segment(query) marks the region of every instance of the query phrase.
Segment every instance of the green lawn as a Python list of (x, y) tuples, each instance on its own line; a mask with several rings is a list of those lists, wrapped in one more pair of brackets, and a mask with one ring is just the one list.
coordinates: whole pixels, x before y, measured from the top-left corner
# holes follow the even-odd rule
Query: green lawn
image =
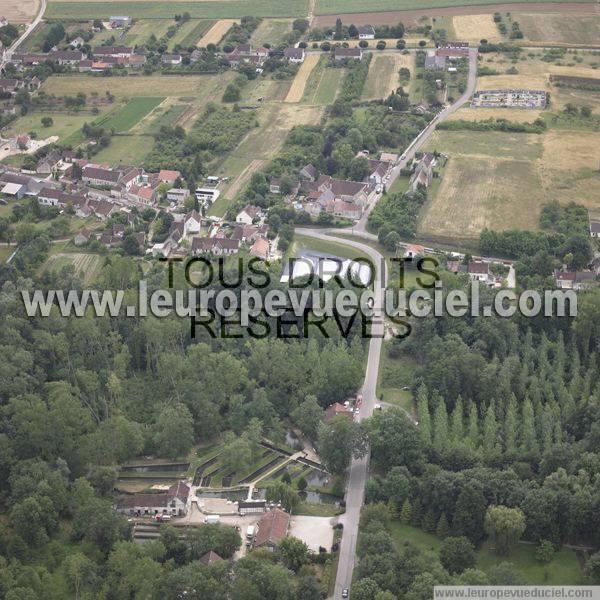
[(253, 33), (251, 39), (251, 44), (258, 46), (268, 43), (272, 46), (276, 46), (282, 43), (285, 35), (292, 31), (292, 24), (290, 20), (265, 19)]
[(152, 149), (154, 142), (152, 136), (134, 135), (122, 135), (118, 136), (113, 136), (109, 145), (93, 157), (94, 162), (105, 163), (109, 165), (123, 164), (140, 165), (143, 161), (145, 157)]
[[(477, 552), (477, 568), (485, 571), (502, 562), (510, 562), (523, 579), (523, 583), (527, 585), (541, 584), (546, 585), (575, 585), (583, 583), (583, 577), (577, 557), (574, 551), (564, 548), (556, 553), (552, 561), (547, 565), (543, 565), (536, 560), (535, 556), (536, 546), (532, 544), (518, 544), (509, 556), (501, 557), (491, 551), (488, 545), (484, 544), (482, 548)], [(405, 541), (409, 541), (423, 551), (438, 555), (442, 542), (438, 536), (427, 533), (418, 528), (402, 524), (394, 520), (390, 525), (389, 530), (397, 547), (401, 548)]]
[(175, 104), (163, 110), (162, 106), (149, 120), (144, 122), (141, 126), (143, 132), (152, 135), (158, 133), (161, 127), (166, 126), (172, 126), (179, 117), (187, 110), (188, 106), (187, 104)]
[(346, 71), (344, 68), (330, 68), (326, 67), (328, 58), (323, 56), (311, 73), (306, 84), (302, 101), (304, 104), (327, 105), (332, 104), (336, 97), (340, 86)]
[(381, 354), (378, 378), (377, 397), (385, 402), (398, 405), (412, 414), (413, 408), (412, 395), (410, 391), (402, 388), (411, 386), (418, 366), (411, 358), (403, 355), (397, 358), (392, 358), (388, 356), (387, 348), (389, 347), (390, 342), (385, 342), (383, 350)]
[(215, 21), (203, 20), (199, 21), (195, 20), (190, 20), (180, 26), (174, 36), (169, 41), (168, 46), (168, 50), (173, 50), (174, 47), (179, 44), (184, 47), (195, 46), (198, 41), (207, 30)]
[[(124, 37), (121, 41), (126, 44), (133, 45), (141, 45), (146, 43), (153, 34), (159, 39), (165, 35), (170, 26), (176, 25), (172, 14), (169, 18), (163, 20), (149, 19), (143, 19), (137, 20), (134, 24), (126, 33)], [(95, 36), (94, 41), (97, 40)]]
[[(71, 113), (31, 112), (26, 115), (21, 117), (11, 124), (5, 135), (9, 136), (18, 133), (23, 133), (35, 132), (37, 139), (43, 139), (57, 135), (61, 141), (80, 130), (84, 123), (93, 121), (99, 117), (88, 112)], [(41, 122), (41, 119), (46, 116), (51, 117), (54, 123), (49, 127), (44, 127)]]
[[(497, 0), (317, 0), (315, 14), (320, 15), (349, 13), (356, 12), (360, 13), (405, 10), (419, 9), (426, 8), (492, 4), (497, 3)], [(508, 0), (508, 3), (519, 2), (523, 0)], [(567, 0), (567, 2), (576, 2), (579, 0)], [(525, 0), (534, 2), (537, 0)], [(562, 0), (550, 0), (558, 2)]]
[(114, 129), (115, 132), (120, 133), (128, 131), (162, 102), (164, 101), (165, 97), (136, 97), (130, 101), (118, 111), (114, 113), (107, 119), (99, 123), (108, 130)]
[(367, 257), (358, 250), (341, 243), (327, 241), (306, 236), (296, 234), (294, 238), (294, 251), (296, 252), (303, 250), (317, 252), (340, 258), (349, 259), (365, 258)]
[(102, 2), (86, 2), (78, 0), (71, 2), (50, 2), (45, 14), (45, 18), (79, 20), (102, 18), (107, 18), (108, 13), (113, 14), (123, 14), (139, 19), (160, 19), (173, 18), (174, 14), (189, 12), (192, 18), (200, 18), (217, 19), (241, 17), (249, 14), (259, 17), (305, 17), (308, 13), (308, 0), (214, 0), (182, 1), (167, 2), (163, 1), (116, 1), (108, 3)]

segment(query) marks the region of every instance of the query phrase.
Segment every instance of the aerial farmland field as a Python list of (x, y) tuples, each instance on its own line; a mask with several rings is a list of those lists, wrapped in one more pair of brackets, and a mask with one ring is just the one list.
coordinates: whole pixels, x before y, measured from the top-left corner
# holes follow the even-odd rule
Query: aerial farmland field
[(116, 133), (128, 131), (155, 108), (162, 103), (165, 97), (145, 97), (141, 96), (133, 99), (115, 113), (111, 114), (109, 118), (99, 124), (110, 130), (113, 129)]
[(400, 68), (407, 68), (414, 74), (415, 54), (402, 54), (398, 52), (385, 52), (387, 53), (375, 54), (370, 64), (368, 77), (363, 90), (362, 99), (365, 100), (387, 98), (391, 93), (397, 89), (400, 83), (399, 78), (399, 72)]
[(261, 46), (266, 43), (270, 43), (272, 46), (276, 46), (282, 43), (285, 35), (292, 31), (292, 21), (289, 19), (264, 19), (253, 33), (251, 39), (251, 43), (256, 46)]
[(345, 74), (346, 70), (342, 68), (333, 68), (327, 67), (328, 58), (323, 56), (310, 74), (305, 86), (302, 102), (306, 104), (324, 105), (331, 104), (336, 98)]
[(188, 12), (192, 18), (222, 19), (237, 18), (249, 14), (260, 17), (298, 17), (305, 16), (308, 12), (308, 0), (207, 0), (166, 2), (162, 0), (146, 0), (132, 1), (84, 2), (80, 0), (71, 1), (51, 1), (45, 13), (48, 18), (57, 19), (86, 19), (105, 18), (110, 14), (122, 14), (141, 19), (162, 19), (173, 18), (173, 15)]

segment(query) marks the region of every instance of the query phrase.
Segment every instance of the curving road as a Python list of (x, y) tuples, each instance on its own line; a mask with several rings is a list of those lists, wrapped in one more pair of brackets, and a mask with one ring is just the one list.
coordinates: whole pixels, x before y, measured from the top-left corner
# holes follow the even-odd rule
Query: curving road
[[(401, 169), (405, 167), (414, 157), (416, 153), (424, 146), (428, 139), (434, 132), (438, 124), (446, 119), (454, 113), (466, 103), (470, 99), (476, 88), (477, 67), (477, 58), (478, 52), (477, 48), (469, 48), (469, 68), (467, 84), (465, 91), (460, 98), (453, 103), (442, 110), (432, 120), (418, 135), (404, 152), (401, 159), (391, 171), (389, 180), (386, 184), (387, 190), (391, 187), (400, 174)], [(368, 218), (380, 196), (378, 196), (366, 209), (361, 218), (352, 229), (359, 232), (365, 232)]]
[[(376, 402), (376, 391), (380, 357), (384, 334), (384, 323), (383, 302), (387, 277), (385, 259), (378, 251), (371, 246), (354, 240), (333, 236), (322, 230), (308, 229), (298, 229), (298, 234), (326, 241), (343, 243), (356, 249), (370, 258), (377, 267), (374, 282), (375, 308), (372, 331), (374, 337), (370, 340), (365, 378), (361, 391), (363, 398), (358, 419), (362, 420), (372, 415)], [(356, 551), (360, 514), (364, 499), (364, 492), (368, 474), (370, 454), (360, 459), (353, 459), (349, 468), (346, 492), (346, 510), (339, 520), (344, 526), (340, 549), (339, 560), (334, 592), (334, 599), (341, 598), (343, 589), (350, 589), (356, 560)], [(393, 168), (387, 187), (391, 186), (399, 175), (401, 170), (424, 144), (435, 130), (437, 124), (447, 118), (468, 101), (475, 90), (477, 67), (477, 49), (471, 49), (469, 55), (469, 70), (467, 87), (464, 93), (456, 102), (442, 110), (417, 137), (406, 150), (398, 164)], [(352, 228), (352, 232), (369, 240), (375, 237), (365, 231), (368, 217), (380, 196), (376, 197), (367, 208), (359, 222)], [(349, 233), (348, 229), (343, 230), (329, 230), (333, 233)]]
[(0, 61), (0, 70), (2, 70), (6, 64), (11, 59), (13, 54), (17, 49), (28, 37), (42, 20), (47, 6), (47, 0), (40, 0), (40, 8), (38, 13), (34, 20), (27, 26), (24, 32), (10, 47), (6, 49)]

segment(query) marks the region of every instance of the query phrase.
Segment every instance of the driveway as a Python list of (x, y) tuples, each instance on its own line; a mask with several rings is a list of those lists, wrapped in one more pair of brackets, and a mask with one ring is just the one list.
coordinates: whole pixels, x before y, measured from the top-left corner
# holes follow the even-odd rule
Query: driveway
[(336, 517), (321, 517), (296, 515), (292, 517), (290, 528), (289, 535), (295, 537), (304, 541), (311, 550), (317, 553), (319, 552), (319, 547), (323, 547), (330, 552), (333, 541), (334, 534), (333, 525), (336, 521)]

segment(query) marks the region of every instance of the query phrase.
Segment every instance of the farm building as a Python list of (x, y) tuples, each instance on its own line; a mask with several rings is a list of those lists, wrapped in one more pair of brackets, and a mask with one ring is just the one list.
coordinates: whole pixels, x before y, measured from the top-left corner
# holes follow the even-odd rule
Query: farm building
[(358, 28), (359, 40), (370, 40), (375, 38), (375, 28), (371, 25), (365, 25)]
[(335, 60), (344, 60), (348, 59), (355, 60), (362, 60), (363, 54), (362, 48), (349, 48), (337, 47), (335, 49), (334, 56)]
[(184, 482), (180, 481), (171, 486), (166, 493), (144, 493), (121, 497), (117, 503), (116, 508), (117, 512), (127, 515), (146, 515), (167, 514), (175, 516), (184, 516), (187, 512), (187, 502), (190, 489)]
[(255, 539), (253, 547), (258, 548), (262, 547), (272, 551), (274, 551), (278, 548), (281, 541), (286, 537), (290, 522), (290, 515), (279, 508), (273, 508), (262, 516), (258, 524), (258, 532)]

